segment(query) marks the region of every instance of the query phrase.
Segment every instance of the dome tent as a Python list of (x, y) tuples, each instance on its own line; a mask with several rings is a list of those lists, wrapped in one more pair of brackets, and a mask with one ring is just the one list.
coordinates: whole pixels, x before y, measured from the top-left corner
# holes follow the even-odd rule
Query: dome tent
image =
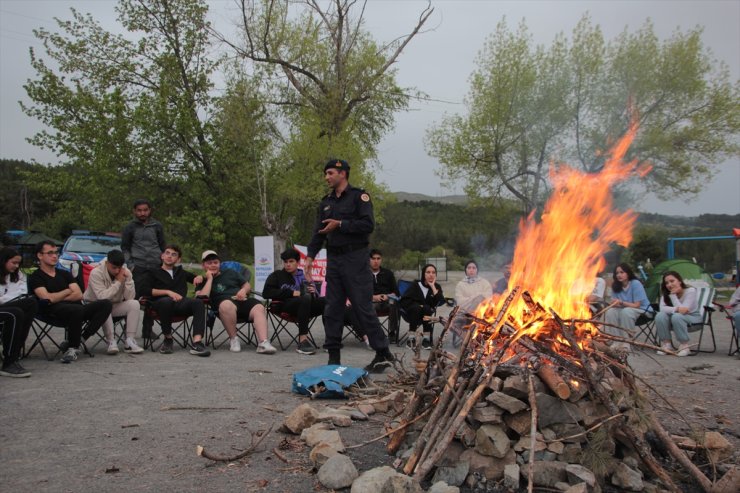
[(711, 286), (715, 286), (712, 277), (700, 266), (692, 261), (681, 259), (671, 259), (663, 262), (656, 266), (645, 283), (645, 288), (648, 298), (652, 302), (656, 302), (660, 294), (660, 287), (663, 274), (669, 271), (675, 271), (679, 273), (686, 284), (691, 285), (696, 282), (705, 283)]

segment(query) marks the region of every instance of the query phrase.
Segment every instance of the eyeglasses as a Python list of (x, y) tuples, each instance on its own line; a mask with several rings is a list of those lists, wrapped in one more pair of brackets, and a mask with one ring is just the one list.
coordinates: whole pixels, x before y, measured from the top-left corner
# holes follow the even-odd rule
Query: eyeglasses
[(54, 250), (54, 251), (41, 252), (42, 255), (50, 255), (54, 256), (55, 255), (59, 255), (59, 251), (58, 250)]

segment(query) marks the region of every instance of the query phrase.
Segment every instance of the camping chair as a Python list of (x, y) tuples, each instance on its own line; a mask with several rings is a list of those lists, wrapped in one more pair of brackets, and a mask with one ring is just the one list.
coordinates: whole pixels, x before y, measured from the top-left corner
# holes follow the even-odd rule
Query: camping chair
[[(79, 261), (72, 265), (72, 273), (80, 286), (83, 293), (87, 289), (90, 273), (98, 265), (87, 262)], [(120, 316), (118, 317), (113, 317), (113, 337), (121, 344), (125, 338), (126, 332), (126, 316)], [(99, 330), (87, 339), (91, 339), (95, 336), (97, 338), (91, 343), (83, 341), (83, 349), (91, 356), (90, 352), (102, 342), (107, 345), (102, 325)], [(83, 334), (87, 326), (87, 321), (83, 326)], [(117, 326), (120, 330), (117, 335), (116, 331)]]
[[(702, 320), (696, 324), (691, 324), (687, 327), (689, 332), (699, 332), (699, 339), (696, 350), (692, 350), (692, 356), (701, 352), (708, 353), (714, 353), (716, 350), (716, 343), (712, 320), (712, 314), (715, 310), (712, 306), (716, 291), (714, 287), (702, 282), (696, 282), (691, 284), (698, 290), (698, 303)], [(712, 349), (703, 350), (701, 345), (704, 331), (707, 326), (710, 332)]]
[[(206, 345), (210, 344), (214, 350), (219, 348), (229, 340), (227, 338), (217, 343), (217, 341), (222, 335), (226, 333), (226, 329), (221, 325), (219, 332), (214, 335), (215, 329), (215, 322), (218, 317), (218, 311), (209, 306), (207, 313), (207, 335), (205, 343)], [(247, 345), (257, 346), (259, 342), (255, 333), (252, 323), (247, 319), (237, 318), (236, 331), (236, 336)], [(251, 272), (247, 268), (237, 261), (226, 261), (221, 263), (221, 271), (228, 269), (233, 270), (241, 274), (247, 281), (251, 281)]]
[[(283, 351), (293, 343), (298, 344), (298, 317), (284, 311), (282, 307), (283, 303), (278, 300), (268, 300), (267, 309), (267, 313), (268, 319), (273, 327), (273, 334), (270, 340), (271, 344), (276, 340)], [(308, 325), (308, 331), (307, 336), (309, 341), (314, 347), (318, 347), (312, 335), (311, 330), (319, 315), (310, 318)], [(290, 340), (285, 345), (281, 339), (281, 334), (286, 334)], [(290, 332), (292, 327), (295, 333)]]
[(730, 306), (722, 304), (717, 302), (712, 302), (722, 314), (723, 313), (730, 323), (731, 331), (731, 339), (728, 354), (730, 356), (737, 354), (740, 350), (738, 343), (738, 339), (736, 329), (735, 320), (733, 314), (729, 310)]
[[(400, 318), (410, 324), (408, 315), (404, 309), (398, 304), (398, 310), (399, 319), (396, 323), (397, 330), (396, 337), (396, 344), (400, 347), (404, 345), (411, 335), (409, 330), (402, 336), (400, 336)], [(413, 283), (413, 281), (402, 280), (398, 280), (399, 300)], [(436, 309), (445, 304), (449, 306), (454, 306), (455, 302), (453, 298), (445, 298), (445, 301), (437, 305), (437, 307), (433, 307), (432, 317), (436, 317)], [(434, 321), (431, 323), (438, 323)]]
[[(153, 307), (150, 298), (146, 297), (142, 297), (138, 300), (145, 312), (145, 316), (150, 317), (152, 321), (159, 324), (159, 331), (153, 326), (151, 331), (146, 338), (147, 333), (142, 335), (144, 349), (150, 349), (153, 353), (158, 349), (159, 345), (155, 346), (155, 341), (161, 338), (164, 339), (161, 328), (161, 320), (157, 312)], [(187, 315), (174, 315), (171, 320), (172, 324), (172, 333), (173, 339), (178, 345), (184, 349), (192, 342), (192, 324), (190, 321), (191, 316)]]
[[(63, 341), (67, 341), (67, 326), (66, 322), (41, 314), (37, 312), (31, 326), (31, 331), (33, 334), (33, 341), (29, 347), (23, 352), (23, 358), (28, 357), (37, 346), (41, 348), (45, 358), (49, 361), (54, 360), (58, 354), (63, 351)], [(64, 333), (63, 338), (56, 340), (51, 331), (55, 328), (63, 329)], [(43, 300), (37, 300), (40, 309), (49, 301)], [(45, 338), (50, 346), (48, 352), (44, 342)]]
[(658, 347), (660, 344), (655, 326), (655, 315), (659, 309), (659, 305), (656, 303), (652, 303), (643, 313), (639, 315), (635, 322), (635, 327), (638, 331), (632, 339), (636, 341), (641, 337), (644, 337), (646, 343), (651, 344)]

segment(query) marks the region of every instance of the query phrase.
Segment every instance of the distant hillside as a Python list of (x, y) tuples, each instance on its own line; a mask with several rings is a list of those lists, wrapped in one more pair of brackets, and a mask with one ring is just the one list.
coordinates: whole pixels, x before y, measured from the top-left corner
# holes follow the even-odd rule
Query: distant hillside
[(468, 200), (467, 196), (463, 195), (455, 195), (436, 197), (418, 193), (394, 192), (394, 194), (399, 203), (404, 201), (411, 202), (420, 202), (427, 201), (440, 203), (444, 204), (465, 205), (467, 204)]

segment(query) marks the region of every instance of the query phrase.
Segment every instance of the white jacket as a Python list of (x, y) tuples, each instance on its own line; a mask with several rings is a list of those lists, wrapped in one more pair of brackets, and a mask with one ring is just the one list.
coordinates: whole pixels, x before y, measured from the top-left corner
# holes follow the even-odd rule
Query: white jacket
[(24, 273), (19, 271), (19, 279), (15, 283), (10, 281), (10, 275), (6, 275), (5, 284), (0, 284), (0, 304), (3, 304), (17, 297), (28, 293), (27, 281)]

